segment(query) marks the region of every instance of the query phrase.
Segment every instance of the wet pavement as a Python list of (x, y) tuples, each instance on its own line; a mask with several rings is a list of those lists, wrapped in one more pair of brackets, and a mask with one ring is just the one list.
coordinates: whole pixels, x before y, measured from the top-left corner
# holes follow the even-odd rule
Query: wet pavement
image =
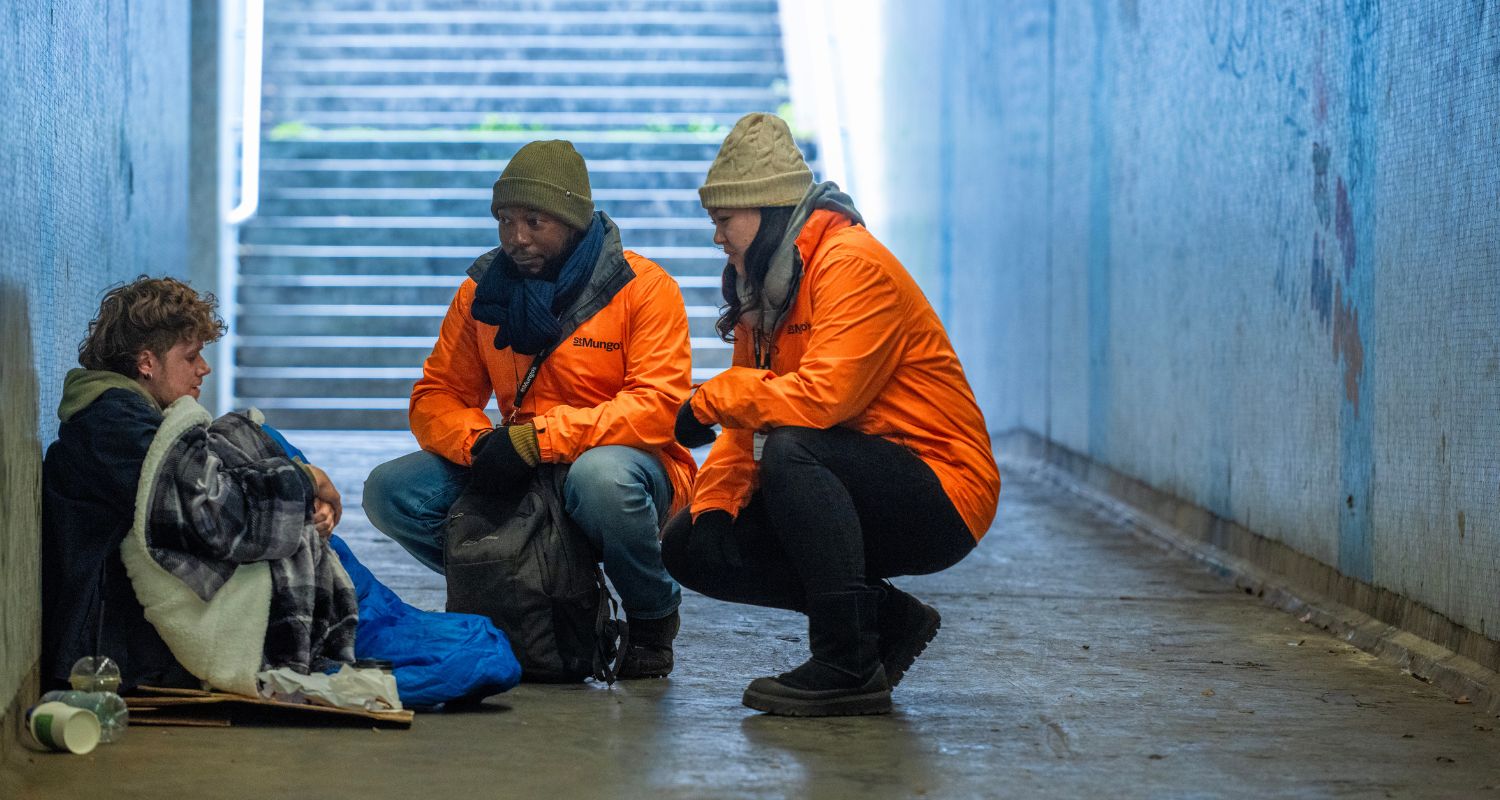
[[(131, 728), (125, 741), (81, 758), (32, 753), (8, 776), (19, 797), (657, 797), (1500, 797), (1500, 722), (1310, 625), (1266, 606), (1187, 560), (1159, 549), (1029, 464), (1001, 462), (1006, 482), (997, 524), (969, 558), (944, 574), (896, 581), (943, 612), (943, 630), (895, 693), (895, 713), (886, 717), (794, 721), (760, 715), (738, 704), (749, 680), (794, 666), (806, 656), (804, 623), (789, 613), (723, 604), (686, 592), (676, 671), (670, 679), (603, 686), (522, 686), (467, 713), (421, 713), (409, 732), (360, 728)], [(410, 436), (292, 434), (345, 491), (347, 513), (340, 531), (363, 561), (410, 602), (426, 608), (442, 607), (442, 583), (369, 527), (359, 510), (359, 486), (372, 466), (411, 447)]]

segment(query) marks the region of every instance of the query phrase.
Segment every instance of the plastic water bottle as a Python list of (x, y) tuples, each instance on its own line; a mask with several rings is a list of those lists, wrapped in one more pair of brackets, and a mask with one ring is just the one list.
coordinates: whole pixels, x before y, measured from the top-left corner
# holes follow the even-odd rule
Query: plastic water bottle
[(123, 698), (113, 692), (88, 692), (73, 690), (56, 690), (45, 693), (41, 698), (41, 702), (61, 702), (74, 707), (89, 710), (98, 718), (100, 729), (99, 742), (110, 743), (118, 741), (123, 738), (128, 722), (128, 708)]
[(86, 656), (77, 660), (71, 669), (69, 681), (74, 690), (89, 692), (118, 692), (121, 681), (121, 675), (117, 664), (107, 656)]
[(68, 705), (92, 711), (98, 719), (101, 731), (100, 741), (106, 743), (116, 742), (123, 738), (129, 717), (128, 706), (117, 693), (121, 680), (118, 666), (108, 657), (83, 657), (74, 664), (70, 676), (71, 690), (50, 691), (41, 697), (43, 702), (58, 701)]

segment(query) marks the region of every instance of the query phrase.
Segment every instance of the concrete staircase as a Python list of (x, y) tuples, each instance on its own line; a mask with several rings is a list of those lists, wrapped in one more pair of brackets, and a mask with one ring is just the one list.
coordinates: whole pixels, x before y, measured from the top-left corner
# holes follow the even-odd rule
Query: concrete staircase
[(404, 429), (409, 393), (451, 297), (472, 258), (497, 244), (496, 227), (488, 212), (491, 184), (515, 150), (533, 139), (564, 138), (573, 141), (589, 163), (596, 203), (620, 224), (626, 245), (665, 266), (681, 283), (694, 337), (695, 380), (704, 380), (728, 365), (729, 351), (713, 334), (723, 261), (695, 192), (728, 127), (746, 111), (776, 110), (788, 100), (776, 2), (767, 0), (280, 0), (267, 4), (262, 199), (259, 214), (242, 230), (236, 331), (235, 404), (259, 406), (273, 424), (290, 429)]

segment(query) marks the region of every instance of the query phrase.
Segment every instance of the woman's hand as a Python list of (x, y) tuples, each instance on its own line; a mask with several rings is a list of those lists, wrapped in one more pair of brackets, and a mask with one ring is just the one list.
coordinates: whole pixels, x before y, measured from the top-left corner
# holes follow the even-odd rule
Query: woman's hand
[(319, 467), (308, 464), (308, 470), (313, 478), (315, 493), (313, 516), (313, 522), (320, 535), (327, 539), (340, 521), (342, 513), (342, 503), (340, 494), (326, 473)]
[(683, 402), (677, 415), (673, 433), (679, 443), (688, 448), (697, 448), (714, 442), (717, 436), (711, 424), (706, 424), (699, 420), (692, 408), (690, 398)]

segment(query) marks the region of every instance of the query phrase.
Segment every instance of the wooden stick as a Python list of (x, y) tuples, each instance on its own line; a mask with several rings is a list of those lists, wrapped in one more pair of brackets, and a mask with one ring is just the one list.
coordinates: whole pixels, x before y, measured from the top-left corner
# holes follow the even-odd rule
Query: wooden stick
[(195, 689), (143, 686), (139, 686), (136, 690), (144, 694), (149, 694), (175, 696), (209, 696), (215, 693), (210, 691)]
[(231, 727), (231, 722), (227, 719), (199, 718), (149, 717), (140, 718), (131, 717), (129, 725), (200, 727)]

